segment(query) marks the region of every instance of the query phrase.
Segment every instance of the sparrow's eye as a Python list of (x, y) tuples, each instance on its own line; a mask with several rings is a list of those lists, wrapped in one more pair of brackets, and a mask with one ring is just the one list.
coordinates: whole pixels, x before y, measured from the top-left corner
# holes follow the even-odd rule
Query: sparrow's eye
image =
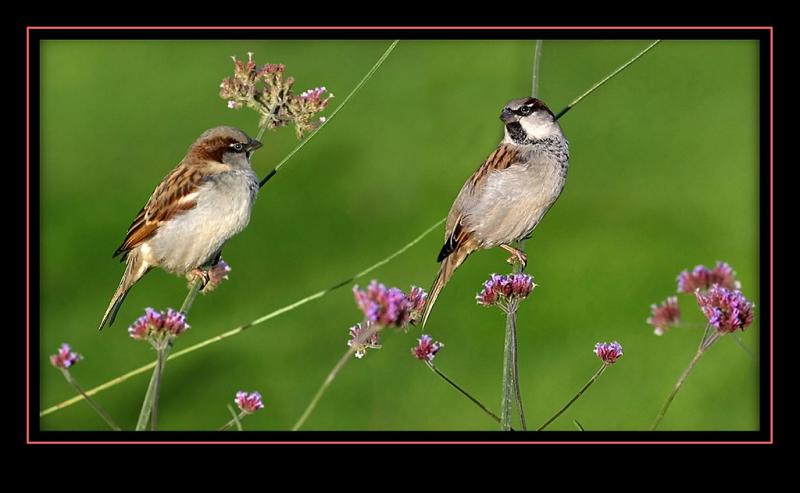
[(231, 149), (232, 147), (235, 152), (240, 152), (244, 149), (243, 144), (237, 142), (230, 145)]
[(518, 111), (519, 114), (523, 116), (527, 116), (531, 114), (532, 112), (532, 107), (530, 106), (522, 106)]

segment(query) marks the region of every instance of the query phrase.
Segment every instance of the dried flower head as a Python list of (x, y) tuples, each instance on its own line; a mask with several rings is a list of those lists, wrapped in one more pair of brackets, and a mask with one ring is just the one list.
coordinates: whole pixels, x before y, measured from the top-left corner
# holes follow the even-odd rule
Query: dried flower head
[(531, 292), (536, 285), (530, 275), (521, 273), (505, 275), (492, 274), (489, 280), (485, 281), (482, 289), (476, 297), (477, 303), (486, 306), (491, 306), (495, 305), (507, 312), (511, 310), (517, 305), (519, 301), (525, 299)]
[(347, 343), (348, 347), (355, 347), (355, 357), (361, 359), (365, 354), (368, 349), (379, 349), (382, 347), (379, 343), (377, 327), (373, 326), (371, 322), (368, 321), (363, 324), (359, 323), (353, 326), (349, 330), (350, 338)]
[(149, 307), (145, 309), (145, 314), (137, 319), (128, 329), (129, 334), (133, 339), (140, 340), (148, 340), (155, 345), (162, 343), (170, 338), (178, 336), (187, 330), (190, 326), (186, 321), (186, 315), (170, 308), (165, 312), (159, 312)]
[(654, 333), (659, 336), (664, 334), (666, 330), (676, 325), (680, 322), (680, 312), (678, 304), (678, 300), (676, 296), (669, 297), (660, 305), (653, 304), (651, 307), (652, 316), (647, 319), (647, 323), (654, 327)]
[(682, 271), (677, 278), (678, 288), (678, 292), (685, 293), (693, 293), (696, 289), (707, 290), (715, 284), (717, 284), (728, 289), (740, 289), (741, 285), (735, 278), (735, 273), (728, 263), (717, 261), (714, 269), (710, 269), (702, 265), (698, 265), (690, 272), (687, 270)]
[(295, 126), (297, 137), (301, 138), (303, 134), (316, 128), (322, 121), (311, 121), (315, 114), (325, 109), (333, 94), (324, 95), (328, 90), (324, 87), (307, 90), (296, 96), (291, 89), (295, 80), (291, 77), (284, 78), (285, 66), (281, 64), (267, 64), (259, 68), (253, 59), (253, 54), (248, 52), (248, 59), (246, 63), (234, 57), (234, 77), (224, 79), (220, 86), (220, 96), (227, 101), (228, 108), (237, 109), (247, 107), (255, 110), (260, 114), (259, 126), (274, 129), (291, 123)]
[(432, 338), (428, 335), (424, 334), (418, 339), (418, 345), (411, 349), (412, 355), (419, 360), (428, 361), (432, 361), (437, 353), (445, 345), (440, 342), (434, 342)]
[(54, 367), (62, 369), (68, 369), (83, 358), (80, 354), (73, 352), (70, 345), (66, 343), (63, 343), (56, 354), (50, 356), (51, 363)]
[(606, 364), (613, 364), (623, 355), (622, 346), (617, 342), (615, 341), (611, 343), (604, 343), (598, 342), (595, 346), (594, 352), (598, 358), (599, 358)]
[(730, 290), (715, 283), (707, 293), (703, 293), (699, 288), (695, 292), (699, 306), (710, 324), (722, 333), (731, 333), (738, 329), (743, 330), (753, 322), (753, 304), (745, 298), (739, 290)]
[(208, 281), (203, 288), (202, 292), (206, 294), (216, 289), (223, 281), (228, 279), (228, 274), (231, 270), (231, 267), (224, 260), (220, 259), (218, 263), (211, 267), (208, 271)]
[(234, 401), (242, 412), (250, 414), (264, 407), (261, 394), (257, 392), (248, 393), (244, 391), (238, 391)]
[(358, 285), (354, 286), (353, 291), (357, 305), (362, 311), (368, 321), (376, 325), (402, 327), (406, 326), (411, 320), (414, 303), (399, 288), (388, 288), (383, 284), (373, 280), (365, 291), (359, 289)]

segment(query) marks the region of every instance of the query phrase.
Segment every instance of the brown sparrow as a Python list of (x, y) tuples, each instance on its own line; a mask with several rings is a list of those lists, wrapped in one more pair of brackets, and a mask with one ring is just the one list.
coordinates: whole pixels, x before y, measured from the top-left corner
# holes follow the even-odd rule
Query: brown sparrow
[(121, 261), (126, 262), (126, 268), (120, 283), (101, 321), (99, 329), (112, 324), (121, 305), (132, 286), (151, 269), (158, 267), (180, 276), (192, 272), (208, 281), (206, 269), (218, 262), (223, 246), (230, 238), (244, 229), (249, 221), (252, 206), (259, 188), (257, 175), (251, 169), (250, 154), (263, 145), (236, 128), (222, 126), (207, 130), (194, 142), (181, 162), (162, 180), (130, 226), (124, 241), (112, 257), (122, 254)]
[(423, 327), (440, 292), (458, 267), (476, 250), (500, 247), (511, 253), (510, 264), (517, 260), (525, 266), (527, 259), (523, 252), (511, 247), (510, 243), (530, 237), (535, 228), (560, 195), (565, 184), (568, 166), (568, 143), (553, 113), (541, 100), (532, 97), (510, 101), (499, 116), (505, 125), (505, 136), (498, 146), (464, 184), (453, 204), (446, 221), (445, 243), (436, 259), (442, 264), (429, 294), (422, 318)]

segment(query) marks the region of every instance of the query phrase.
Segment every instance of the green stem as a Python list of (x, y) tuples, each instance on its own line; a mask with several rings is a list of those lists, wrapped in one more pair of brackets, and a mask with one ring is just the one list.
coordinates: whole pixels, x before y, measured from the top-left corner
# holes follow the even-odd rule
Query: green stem
[(567, 410), (602, 374), (608, 366), (605, 362), (600, 368), (570, 401), (569, 401), (555, 414), (536, 430), (538, 431), (542, 431), (551, 423)]
[(565, 114), (575, 106), (583, 99), (617, 75), (633, 63), (658, 44), (662, 40), (656, 40), (628, 61), (619, 67), (607, 76), (598, 82), (570, 103), (556, 115), (556, 120), (560, 119)]
[(426, 365), (436, 374), (475, 404), (495, 421), (501, 424), (501, 419), (478, 400), (471, 395), (442, 372), (431, 362), (426, 361)]
[(367, 340), (381, 328), (378, 326), (370, 326), (369, 330), (364, 331), (339, 360), (330, 372), (298, 420), (292, 428), (292, 432), (300, 429), (318, 404), (319, 400), (336, 377), (345, 364), (356, 351), (359, 343)]
[[(171, 337), (162, 348), (157, 348), (157, 358), (156, 363), (147, 367), (155, 367), (143, 401), (136, 427), (136, 431), (145, 431), (151, 416), (153, 416), (153, 421), (151, 429), (155, 429), (156, 416), (153, 412), (158, 402), (158, 394), (160, 391), (160, 380), (163, 373), (166, 362), (169, 358), (169, 354), (173, 346)], [(193, 282), (187, 295), (179, 311), (187, 316), (190, 308), (200, 289), (201, 283), (198, 277)]]
[(157, 428), (157, 412), (158, 408), (161, 385), (165, 363), (165, 358), (170, 349), (169, 349), (172, 345), (172, 340), (170, 340), (165, 348), (157, 350), (157, 365), (154, 372), (155, 380), (154, 394), (152, 403), (151, 418), (150, 422), (151, 426), (151, 431), (155, 431)]
[(229, 429), (235, 425), (238, 431), (244, 431), (241, 425), (241, 421), (248, 413), (242, 412), (237, 415), (232, 406), (228, 405), (229, 412), (230, 412), (233, 418), (227, 423), (218, 429), (218, 431), (225, 431)]
[(76, 391), (80, 394), (102, 419), (115, 431), (121, 431), (121, 429), (104, 409), (96, 402), (84, 392), (82, 388), (67, 369), (61, 369), (62, 373), (66, 379), (68, 383), (74, 387)]
[(658, 414), (650, 430), (654, 431), (660, 423), (665, 415), (677, 393), (678, 392), (688, 376), (704, 353), (706, 351), (700, 347), (688, 366), (680, 376)]

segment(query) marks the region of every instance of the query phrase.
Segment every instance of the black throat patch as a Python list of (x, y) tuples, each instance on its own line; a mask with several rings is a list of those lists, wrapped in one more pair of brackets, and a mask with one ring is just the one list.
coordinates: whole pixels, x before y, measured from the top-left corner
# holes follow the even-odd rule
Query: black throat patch
[(527, 142), (527, 135), (519, 122), (513, 122), (506, 125), (507, 130), (509, 135), (514, 142), (518, 144), (523, 144)]

